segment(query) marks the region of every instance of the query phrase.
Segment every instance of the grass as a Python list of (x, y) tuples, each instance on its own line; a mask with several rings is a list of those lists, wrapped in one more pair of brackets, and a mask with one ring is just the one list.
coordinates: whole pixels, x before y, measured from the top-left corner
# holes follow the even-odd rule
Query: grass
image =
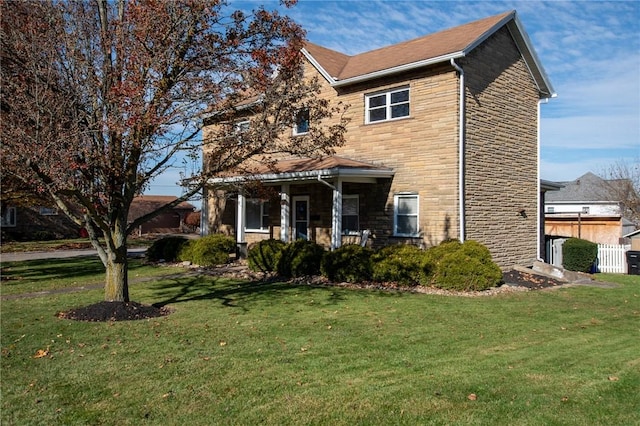
[[(133, 300), (170, 306), (176, 311), (167, 317), (143, 321), (110, 323), (83, 323), (56, 318), (54, 312), (101, 301), (101, 290), (2, 301), (2, 424), (195, 424), (321, 424), (435, 424), (601, 425), (640, 423), (640, 276), (603, 275), (602, 280), (620, 283), (616, 289), (580, 287), (473, 298), (313, 287), (283, 283), (250, 283), (210, 277), (160, 278), (135, 284), (131, 289)], [(39, 285), (46, 288), (56, 280), (41, 279)], [(26, 287), (38, 274), (20, 282)], [(69, 259), (61, 262), (75, 268)]]

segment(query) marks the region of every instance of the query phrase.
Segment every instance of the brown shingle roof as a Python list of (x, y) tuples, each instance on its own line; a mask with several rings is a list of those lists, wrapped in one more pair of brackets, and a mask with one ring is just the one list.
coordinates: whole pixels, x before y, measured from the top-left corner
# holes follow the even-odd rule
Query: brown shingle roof
[(306, 49), (331, 76), (337, 79), (342, 80), (404, 65), (440, 57), (463, 51), (481, 39), (490, 32), (506, 18), (510, 17), (515, 12), (511, 11), (425, 36), (349, 57), (340, 53), (308, 43)]
[[(134, 220), (155, 210), (179, 198), (175, 196), (149, 195), (142, 195), (135, 198), (131, 204), (128, 219), (130, 221)], [(175, 210), (185, 210), (192, 211), (196, 208), (191, 204), (185, 201), (172, 208)]]

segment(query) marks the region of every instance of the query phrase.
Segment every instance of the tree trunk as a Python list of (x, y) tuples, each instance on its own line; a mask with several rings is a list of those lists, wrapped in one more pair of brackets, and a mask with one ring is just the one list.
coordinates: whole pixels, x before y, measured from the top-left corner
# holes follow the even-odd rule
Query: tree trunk
[(105, 297), (105, 301), (129, 302), (128, 277), (128, 268), (127, 249), (125, 244), (116, 250), (116, 253), (110, 253), (107, 260), (106, 269)]

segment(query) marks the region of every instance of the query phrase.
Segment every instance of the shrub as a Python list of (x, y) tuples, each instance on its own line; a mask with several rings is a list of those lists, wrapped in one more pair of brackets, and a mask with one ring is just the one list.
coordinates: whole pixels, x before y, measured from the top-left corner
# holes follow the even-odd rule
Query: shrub
[(303, 240), (299, 240), (287, 244), (284, 248), (277, 267), (278, 274), (284, 277), (296, 277), (308, 275), (318, 275), (320, 272), (320, 264), (325, 251), (323, 247), (311, 241)]
[(221, 234), (213, 234), (196, 240), (192, 240), (188, 245), (184, 247), (180, 253), (180, 258), (201, 266), (212, 266), (227, 263), (229, 259), (229, 254), (235, 251), (236, 245), (235, 240), (231, 237)]
[(499, 267), (493, 263), (485, 263), (478, 259), (460, 250), (444, 257), (438, 266), (433, 285), (439, 288), (450, 290), (465, 291), (482, 291), (497, 286), (501, 281), (502, 277), (502, 273)]
[(320, 267), (322, 274), (332, 281), (345, 282), (358, 282), (370, 280), (372, 275), (372, 267), (371, 256), (374, 250), (358, 245), (350, 244), (342, 246), (331, 252), (326, 252), (322, 258)]
[(426, 283), (429, 272), (429, 268), (425, 251), (416, 246), (404, 244), (383, 247), (372, 255), (372, 276), (375, 281), (384, 282), (394, 282), (404, 285), (417, 285), (422, 283)]
[(461, 248), (462, 244), (459, 240), (449, 239), (441, 242), (439, 245), (431, 247), (426, 250), (425, 261), (428, 271), (427, 281), (431, 282), (438, 266), (444, 257), (457, 251)]
[(581, 272), (590, 272), (590, 270), (597, 258), (598, 248), (597, 244), (586, 240), (575, 238), (570, 238), (562, 245), (563, 259), (563, 266), (566, 270)]
[(430, 264), (433, 269), (430, 282), (434, 286), (443, 289), (461, 291), (481, 291), (498, 285), (502, 279), (502, 271), (492, 260), (489, 250), (481, 244), (472, 240), (463, 243), (450, 241), (428, 250)]
[(146, 258), (150, 261), (156, 261), (163, 260), (171, 262), (177, 260), (178, 256), (184, 245), (188, 243), (189, 240), (180, 236), (172, 236), (159, 239), (153, 242), (146, 252)]
[(264, 273), (275, 272), (280, 258), (285, 245), (284, 241), (273, 239), (268, 239), (250, 245), (248, 252), (248, 265), (251, 270), (256, 271), (260, 271)]

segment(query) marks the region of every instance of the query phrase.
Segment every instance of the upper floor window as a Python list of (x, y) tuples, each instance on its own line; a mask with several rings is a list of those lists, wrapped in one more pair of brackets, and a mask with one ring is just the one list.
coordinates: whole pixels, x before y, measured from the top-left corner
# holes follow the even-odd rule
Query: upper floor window
[(358, 195), (343, 195), (342, 200), (342, 233), (347, 235), (358, 234), (359, 230), (359, 199)]
[(401, 236), (415, 237), (419, 236), (418, 226), (419, 202), (418, 204), (419, 198), (417, 194), (399, 194), (394, 196), (394, 235)]
[(245, 229), (253, 231), (267, 231), (269, 223), (269, 202), (258, 199), (245, 199)]
[(410, 115), (409, 100), (409, 88), (401, 88), (392, 90), (385, 92), (366, 95), (365, 99), (366, 105), (366, 123), (371, 123), (396, 119), (406, 117)]
[(293, 130), (293, 135), (302, 135), (308, 133), (309, 129), (309, 109), (306, 108), (301, 110), (296, 114), (296, 118)]
[(2, 213), (0, 217), (0, 225), (4, 227), (16, 227), (16, 207), (7, 207), (2, 209)]
[(549, 213), (553, 213), (555, 212), (555, 208), (553, 206), (549, 206), (548, 208), (547, 206), (547, 212)]
[(590, 208), (587, 206), (583, 207), (582, 208), (582, 213), (585, 214), (589, 214), (590, 212)]
[(243, 121), (239, 121), (234, 124), (234, 132), (238, 134), (241, 133), (248, 131), (250, 127), (250, 121), (248, 120), (241, 120)]

